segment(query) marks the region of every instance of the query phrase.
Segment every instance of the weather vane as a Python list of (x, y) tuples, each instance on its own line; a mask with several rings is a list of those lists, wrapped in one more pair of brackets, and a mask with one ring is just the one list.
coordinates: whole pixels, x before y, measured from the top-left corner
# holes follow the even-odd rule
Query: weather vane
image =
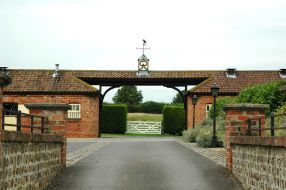
[(143, 51), (143, 56), (146, 49), (150, 50), (150, 48), (147, 48), (146, 45), (147, 41), (145, 39), (141, 40), (143, 41), (143, 47), (141, 48), (136, 48), (138, 49), (142, 49)]

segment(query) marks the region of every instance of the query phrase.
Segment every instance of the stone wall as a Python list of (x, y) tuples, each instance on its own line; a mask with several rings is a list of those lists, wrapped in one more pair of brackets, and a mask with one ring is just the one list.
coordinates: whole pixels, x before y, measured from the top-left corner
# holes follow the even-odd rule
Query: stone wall
[[(50, 103), (77, 104), (81, 104), (81, 119), (67, 119), (66, 136), (69, 137), (98, 137), (99, 123), (98, 115), (99, 107), (99, 101), (98, 97), (83, 95), (13, 95), (9, 94), (9, 95), (4, 94), (3, 102), (13, 102), (24, 105), (24, 104), (37, 103)], [(22, 121), (25, 122), (25, 120)]]
[(230, 142), (232, 144), (233, 164), (232, 172), (241, 182), (245, 189), (269, 190), (268, 189), (282, 190), (286, 189), (286, 137), (231, 137)]
[(20, 132), (8, 131), (0, 131), (0, 189), (8, 189), (12, 190), (17, 189), (42, 189), (47, 186), (50, 182), (61, 170), (65, 166), (66, 144), (65, 137), (48, 134), (32, 134)]
[(247, 120), (250, 119), (254, 121), (260, 120), (261, 129), (265, 129), (265, 110), (270, 106), (263, 104), (235, 104), (231, 105), (226, 105), (224, 109), (226, 113), (226, 161), (228, 170), (234, 174), (242, 184), (245, 189), (262, 190), (268, 190), (272, 189), (277, 190), (282, 190), (286, 189), (286, 137), (265, 137), (263, 130), (260, 135), (257, 131), (257, 122), (251, 123), (252, 128), (256, 128), (256, 133), (249, 133), (247, 130)]

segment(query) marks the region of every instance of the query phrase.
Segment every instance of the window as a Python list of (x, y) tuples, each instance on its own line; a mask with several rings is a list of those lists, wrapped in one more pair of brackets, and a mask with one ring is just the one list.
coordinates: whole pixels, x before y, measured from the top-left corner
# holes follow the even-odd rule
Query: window
[(68, 118), (73, 119), (77, 119), (81, 118), (80, 111), (80, 104), (68, 104), (72, 107), (70, 108), (72, 109), (68, 110)]
[(208, 117), (208, 114), (212, 106), (212, 104), (206, 104), (206, 117)]
[[(3, 103), (3, 107), (5, 110), (14, 111), (18, 111), (18, 104), (17, 103), (5, 102)], [(12, 114), (8, 112), (7, 111), (6, 115), (14, 115), (16, 114)]]

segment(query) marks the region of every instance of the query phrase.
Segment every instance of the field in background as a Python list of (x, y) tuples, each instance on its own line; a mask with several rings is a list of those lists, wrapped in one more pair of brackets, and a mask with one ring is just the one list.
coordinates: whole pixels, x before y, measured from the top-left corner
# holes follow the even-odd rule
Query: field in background
[(162, 114), (155, 114), (139, 113), (128, 113), (127, 116), (127, 120), (130, 121), (162, 121)]
[(165, 134), (159, 135), (161, 134), (110, 134), (105, 133), (101, 134), (101, 137), (104, 138), (109, 138), (124, 137), (174, 137), (174, 135)]

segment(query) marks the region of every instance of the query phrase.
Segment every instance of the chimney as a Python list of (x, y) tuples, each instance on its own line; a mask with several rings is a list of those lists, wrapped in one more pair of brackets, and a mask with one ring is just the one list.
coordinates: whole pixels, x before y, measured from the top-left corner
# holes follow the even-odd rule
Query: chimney
[(286, 78), (286, 69), (280, 69), (280, 73), (279, 73), (281, 78)]
[(54, 77), (52, 78), (59, 78), (60, 77), (59, 70), (59, 64), (55, 64), (56, 68), (52, 76)]
[(226, 72), (226, 76), (229, 78), (236, 78), (237, 77), (236, 73), (236, 69), (234, 68), (228, 68)]

